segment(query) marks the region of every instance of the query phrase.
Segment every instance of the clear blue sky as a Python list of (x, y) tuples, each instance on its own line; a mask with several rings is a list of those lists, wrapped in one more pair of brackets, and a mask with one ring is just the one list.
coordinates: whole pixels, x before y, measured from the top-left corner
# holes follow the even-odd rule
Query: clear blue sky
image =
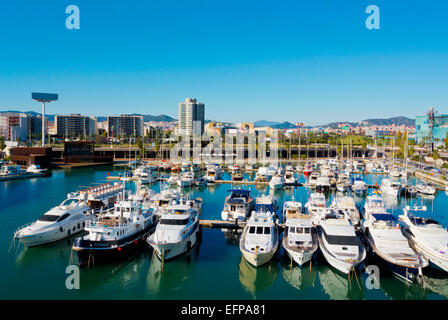
[[(187, 97), (195, 97), (206, 104), (206, 118), (233, 122), (262, 120), (301, 122), (314, 125), (335, 121), (350, 121), (400, 115), (412, 117), (424, 113), (429, 105), (434, 105), (439, 112), (448, 114), (448, 2), (444, 0), (411, 1), (397, 0), (274, 0), (158, 0), (136, 1), (71, 0), (45, 1), (14, 0), (3, 3), (0, 9), (0, 109), (40, 110), (40, 106), (31, 100), (31, 91), (55, 92), (60, 94), (60, 101), (48, 105), (48, 113), (79, 113), (97, 116), (122, 113), (167, 114), (177, 118), (177, 105)], [(81, 15), (81, 29), (69, 31), (65, 26), (65, 8), (71, 4), (79, 5)], [(381, 9), (381, 30), (365, 29), (366, 8), (371, 3)]]

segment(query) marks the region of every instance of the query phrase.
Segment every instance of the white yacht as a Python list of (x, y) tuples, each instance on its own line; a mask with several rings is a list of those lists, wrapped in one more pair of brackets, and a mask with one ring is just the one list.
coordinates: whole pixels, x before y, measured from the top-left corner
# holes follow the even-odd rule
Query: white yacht
[(151, 197), (150, 201), (150, 205), (155, 209), (157, 215), (158, 214), (159, 214), (168, 208), (173, 202), (173, 201), (176, 202), (181, 199), (181, 195), (177, 190), (169, 188), (168, 186), (164, 186), (161, 191), (152, 197)]
[(285, 181), (282, 175), (277, 174), (273, 176), (272, 177), (269, 183), (269, 185), (270, 189), (275, 190), (283, 189), (285, 182)]
[(223, 173), (218, 165), (208, 165), (207, 168), (207, 172), (205, 177), (209, 182), (213, 182), (216, 180), (220, 180), (222, 177)]
[(363, 216), (364, 220), (365, 219), (369, 217), (369, 215), (377, 213), (381, 214), (382, 213), (386, 213), (386, 210), (384, 202), (381, 196), (376, 193), (373, 193), (373, 194), (367, 197), (364, 207)]
[(47, 169), (42, 169), (40, 166), (40, 165), (33, 164), (29, 166), (26, 171), (28, 173), (38, 173), (42, 174), (46, 173)]
[(427, 210), (426, 206), (420, 207), (413, 207), (407, 206), (403, 209), (404, 214), (399, 217), (406, 224), (403, 228), (403, 233), (408, 239), (415, 250), (425, 256), (429, 261), (430, 265), (438, 269), (448, 272), (448, 231), (438, 222), (431, 218), (422, 218), (416, 215)]
[(285, 226), (282, 243), (285, 250), (292, 260), (296, 262), (300, 267), (307, 262), (310, 261), (314, 253), (318, 248), (318, 244), (317, 235), (313, 223), (309, 216), (301, 213), (302, 206), (300, 202), (294, 201), (288, 201), (284, 203), (283, 214), (283, 218), (285, 222)]
[(367, 191), (367, 187), (366, 182), (361, 179), (355, 179), (352, 184), (351, 187), (351, 188), (354, 193), (361, 194), (365, 193)]
[(279, 239), (278, 228), (274, 220), (275, 218), (275, 212), (272, 206), (260, 205), (256, 204), (255, 208), (247, 222), (240, 240), (240, 249), (245, 259), (251, 264), (256, 267), (260, 266), (270, 261), (274, 255), (279, 245)]
[(179, 174), (174, 173), (172, 174), (171, 174), (169, 178), (167, 180), (168, 184), (173, 185), (177, 185), (178, 180), (180, 179)]
[(416, 185), (417, 192), (426, 195), (433, 195), (436, 193), (436, 189), (432, 186), (426, 182), (422, 182)]
[(428, 266), (428, 262), (426, 258), (414, 251), (411, 247), (407, 239), (403, 234), (401, 230), (400, 225), (396, 217), (388, 212), (382, 213), (369, 213), (360, 225), (367, 243), (372, 253), (386, 269), (390, 270), (393, 274), (404, 280), (410, 282), (414, 281), (417, 277), (423, 275), (422, 268)]
[(92, 220), (86, 222), (85, 231), (90, 232), (85, 237), (75, 238), (72, 249), (78, 253), (79, 266), (87, 266), (120, 258), (125, 256), (141, 247), (144, 243), (145, 237), (155, 228), (155, 217), (154, 210), (133, 199), (119, 201), (115, 204), (114, 208)]
[(200, 208), (203, 200), (199, 199), (190, 200), (183, 197), (179, 202), (171, 205), (165, 212), (161, 213), (155, 232), (147, 238), (147, 243), (151, 246), (158, 257), (162, 260), (168, 260), (176, 257), (188, 251), (195, 246), (198, 240), (200, 231), (199, 226), (199, 222)]
[(355, 269), (366, 257), (366, 250), (360, 239), (356, 236), (355, 229), (352, 223), (345, 219), (344, 215), (341, 215), (336, 212), (331, 210), (323, 218), (317, 228), (318, 232), (318, 236), (319, 246), (326, 260), (331, 266), (344, 273), (347, 274)]
[(310, 176), (308, 180), (308, 183), (311, 188), (314, 188), (316, 185), (318, 177), (319, 177), (319, 173), (313, 171)]
[(157, 178), (152, 172), (154, 168), (150, 166), (141, 166), (134, 170), (134, 176), (138, 177), (141, 182), (144, 183), (152, 184), (156, 182), (157, 182)]
[(177, 181), (177, 185), (180, 187), (189, 187), (195, 184), (194, 176), (193, 172), (189, 171), (184, 171), (186, 172), (181, 173), (178, 180)]
[(325, 196), (323, 193), (317, 192), (315, 193), (311, 193), (308, 201), (305, 205), (306, 212), (308, 213), (313, 220), (314, 223), (318, 224), (320, 220), (321, 216), (323, 212), (326, 208), (327, 206)]
[(389, 173), (390, 177), (395, 178), (399, 178), (401, 176), (401, 172), (396, 168), (391, 168), (390, 172)]
[(403, 192), (403, 188), (399, 181), (393, 181), (389, 179), (383, 179), (381, 183), (380, 190), (382, 194), (398, 197)]
[(26, 246), (35, 246), (57, 241), (84, 230), (86, 222), (95, 216), (90, 214), (90, 208), (85, 202), (75, 198), (68, 198), (59, 205), (51, 209), (43, 215), (37, 221), (22, 227), (14, 233), (14, 238), (19, 240)]
[(330, 190), (330, 179), (328, 176), (324, 175), (322, 176), (317, 177), (315, 184), (316, 191), (327, 192), (331, 191)]
[(297, 183), (297, 178), (296, 178), (294, 173), (291, 169), (291, 171), (287, 170), (285, 174), (284, 179), (286, 185), (296, 185)]
[(299, 215), (303, 213), (303, 207), (301, 202), (295, 201), (294, 196), (293, 196), (291, 201), (285, 201), (284, 204), (282, 212), (283, 222), (285, 222), (288, 215)]
[(331, 205), (334, 209), (345, 216), (347, 220), (351, 221), (353, 225), (357, 226), (360, 222), (360, 214), (358, 208), (356, 207), (355, 200), (353, 197), (347, 196), (343, 196), (345, 197), (335, 197)]
[(234, 189), (227, 191), (231, 194), (226, 197), (223, 210), (221, 214), (222, 220), (233, 221), (237, 220), (240, 221), (245, 221), (251, 211), (253, 207), (253, 200), (250, 196), (250, 190)]

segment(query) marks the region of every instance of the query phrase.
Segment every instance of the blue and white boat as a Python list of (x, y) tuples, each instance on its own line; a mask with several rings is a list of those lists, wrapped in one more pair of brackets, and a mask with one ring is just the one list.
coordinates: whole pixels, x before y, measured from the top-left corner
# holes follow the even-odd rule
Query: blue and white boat
[(234, 221), (236, 220), (241, 221), (245, 221), (250, 213), (253, 207), (254, 202), (250, 195), (250, 190), (235, 189), (227, 191), (231, 194), (226, 197), (223, 210), (221, 214), (222, 220), (230, 221)]

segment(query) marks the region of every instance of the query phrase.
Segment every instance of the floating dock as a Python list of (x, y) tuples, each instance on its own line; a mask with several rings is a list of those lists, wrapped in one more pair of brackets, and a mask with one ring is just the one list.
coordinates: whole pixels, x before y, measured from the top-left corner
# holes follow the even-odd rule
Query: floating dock
[(46, 175), (42, 173), (28, 173), (24, 174), (15, 175), (7, 176), (0, 176), (0, 181), (3, 181), (16, 180), (30, 178), (44, 177), (48, 175)]

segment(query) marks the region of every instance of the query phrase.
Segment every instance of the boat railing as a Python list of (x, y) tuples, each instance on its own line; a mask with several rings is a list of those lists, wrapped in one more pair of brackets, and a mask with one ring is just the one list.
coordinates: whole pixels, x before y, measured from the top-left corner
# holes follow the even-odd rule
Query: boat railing
[(18, 234), (16, 233), (23, 229), (33, 224), (35, 222), (29, 222), (25, 224), (24, 224), (16, 229), (14, 232), (14, 235)]

